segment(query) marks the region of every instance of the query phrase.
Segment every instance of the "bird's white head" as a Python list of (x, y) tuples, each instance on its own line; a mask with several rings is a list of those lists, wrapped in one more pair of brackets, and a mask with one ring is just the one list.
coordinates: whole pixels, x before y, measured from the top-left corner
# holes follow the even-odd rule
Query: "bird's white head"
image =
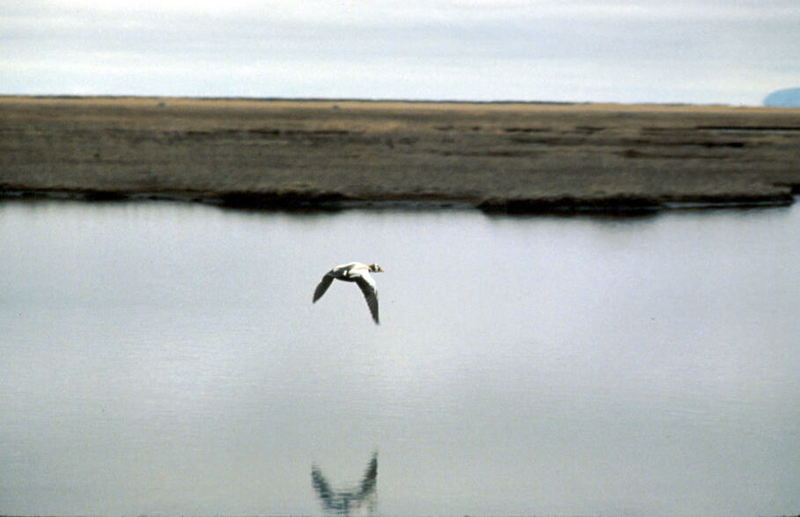
[(369, 265), (369, 271), (374, 272), (384, 272), (384, 269), (379, 265), (375, 263)]

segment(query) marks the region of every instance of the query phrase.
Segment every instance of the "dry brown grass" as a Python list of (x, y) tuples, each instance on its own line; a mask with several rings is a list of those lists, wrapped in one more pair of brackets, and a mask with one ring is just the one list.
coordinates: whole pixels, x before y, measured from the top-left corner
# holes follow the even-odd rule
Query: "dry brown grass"
[(402, 200), (459, 201), (496, 209), (540, 210), (658, 206), (672, 202), (789, 202), (800, 181), (800, 110), (711, 106), (411, 103), (395, 102), (212, 100), (157, 98), (55, 98), (1, 97), (0, 106), (0, 190), (6, 192), (65, 192), (110, 197), (137, 193), (284, 206), (319, 202)]

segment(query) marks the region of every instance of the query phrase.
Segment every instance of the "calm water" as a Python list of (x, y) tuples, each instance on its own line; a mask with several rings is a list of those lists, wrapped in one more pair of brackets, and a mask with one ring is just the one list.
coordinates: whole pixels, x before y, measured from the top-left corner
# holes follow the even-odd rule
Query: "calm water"
[[(312, 216), (236, 212), (183, 204), (4, 203), (0, 212), (0, 514), (321, 515), (311, 483), (312, 463), (336, 486), (359, 481), (374, 451), (379, 452), (378, 509), (381, 515), (489, 515), (762, 516), (800, 513), (800, 208), (753, 211), (682, 212), (635, 220), (489, 217), (477, 212), (355, 212)], [(358, 288), (338, 281), (316, 305), (310, 304), (314, 286), (329, 267), (350, 260), (380, 263), (381, 326), (374, 326)]]

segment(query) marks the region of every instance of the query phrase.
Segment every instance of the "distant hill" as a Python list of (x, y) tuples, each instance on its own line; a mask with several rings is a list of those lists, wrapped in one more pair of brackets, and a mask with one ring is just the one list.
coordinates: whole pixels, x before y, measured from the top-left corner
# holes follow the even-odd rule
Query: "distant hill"
[(763, 101), (764, 106), (771, 107), (800, 107), (800, 88), (790, 88), (786, 89), (778, 90), (769, 94)]

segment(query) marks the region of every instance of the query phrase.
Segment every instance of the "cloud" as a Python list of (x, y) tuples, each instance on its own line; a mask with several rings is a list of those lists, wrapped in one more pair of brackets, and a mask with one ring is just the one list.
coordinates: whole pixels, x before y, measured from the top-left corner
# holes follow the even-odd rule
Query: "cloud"
[[(119, 0), (34, 0), (26, 3), (5, 1), (0, 26), (4, 55), (0, 57), (0, 92), (58, 91), (57, 84), (78, 84), (89, 93), (118, 93), (130, 84), (129, 93), (149, 93), (235, 95), (246, 91), (267, 96), (276, 91), (288, 96), (329, 95), (458, 98), (513, 98), (602, 100), (621, 100), (741, 102), (749, 97), (756, 104), (765, 94), (743, 84), (741, 70), (759, 70), (750, 84), (777, 89), (786, 75), (800, 74), (800, 40), (795, 36), (800, 17), (795, 1), (716, 0), (667, 2), (651, 0), (435, 0), (375, 0), (367, 3), (350, 0), (260, 0), (132, 2)], [(713, 84), (721, 97), (717, 98), (703, 84)], [(491, 73), (502, 80), (483, 80)]]
[(798, 17), (796, 2), (792, 0), (739, 0), (733, 6), (729, 0), (675, 0), (668, 2), (653, 0), (407, 0), (401, 3), (391, 0), (372, 0), (366, 3), (353, 0), (251, 0), (172, 0), (131, 2), (127, 0), (34, 0), (21, 8), (46, 13), (66, 12), (88, 16), (111, 14), (133, 15), (153, 12), (162, 17), (203, 15), (208, 16), (268, 17), (272, 19), (311, 22), (334, 21), (354, 23), (398, 21), (424, 23), (449, 21), (455, 23), (505, 19), (560, 19), (564, 20), (641, 19), (759, 19), (785, 16)]

